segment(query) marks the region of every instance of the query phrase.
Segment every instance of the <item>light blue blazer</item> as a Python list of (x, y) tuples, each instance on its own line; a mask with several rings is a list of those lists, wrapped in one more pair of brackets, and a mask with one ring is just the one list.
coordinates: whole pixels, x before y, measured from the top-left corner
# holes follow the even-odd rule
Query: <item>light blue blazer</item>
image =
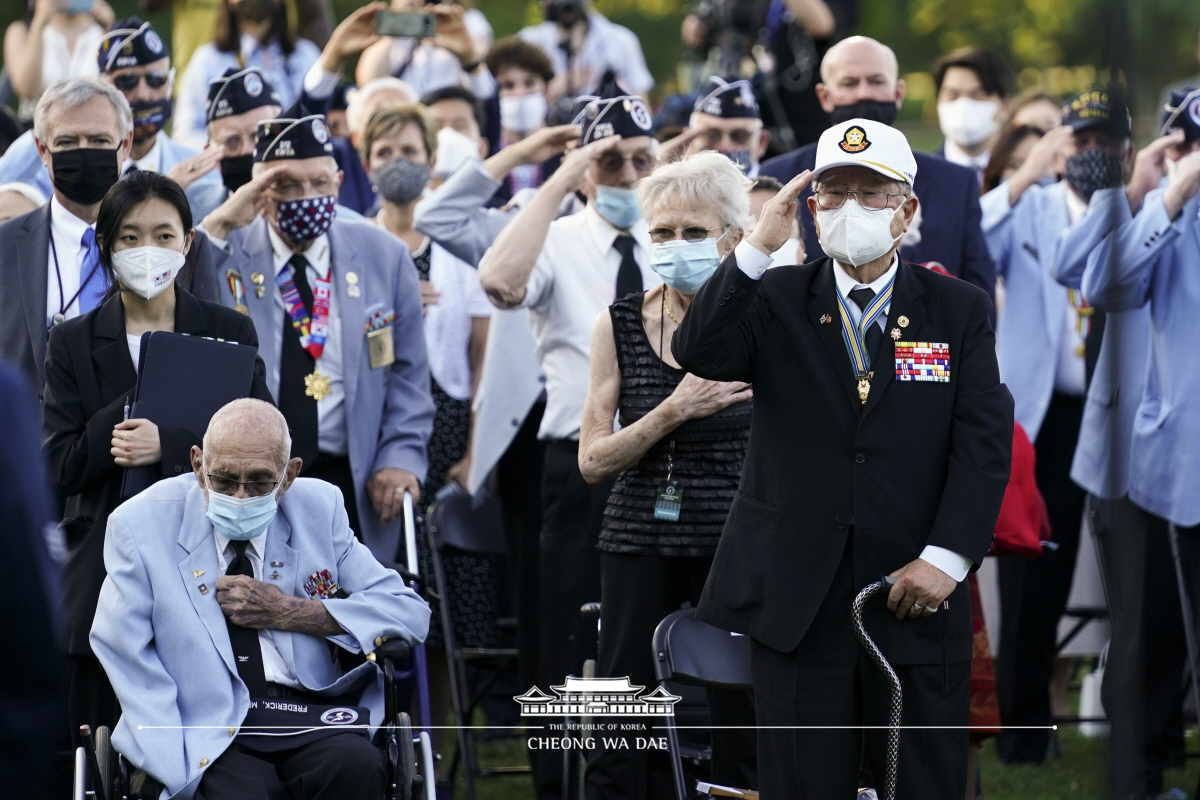
[[(49, 174), (39, 158), (32, 130), (21, 135), (0, 158), (0, 183), (19, 182), (33, 186), (43, 193), (48, 200), (54, 190)], [(218, 167), (193, 182), (185, 192), (192, 208), (194, 220), (196, 224), (225, 200), (226, 190)], [(157, 135), (159, 146), (162, 150), (161, 161), (161, 170), (164, 175), (178, 163), (196, 154), (196, 150), (178, 143), (161, 130)]]
[[(123, 713), (112, 739), (116, 749), (134, 764), (163, 783), (169, 797), (192, 798), (203, 774), (232, 742), (248, 710), (249, 694), (237, 671), (224, 616), (217, 601), (218, 559), (203, 492), (191, 474), (162, 480), (118, 508), (109, 519), (104, 548), (106, 576), (89, 640), (119, 698)], [(343, 675), (329, 642), (356, 653), (375, 650), (375, 637), (399, 637), (411, 643), (422, 641), (428, 632), (429, 608), (395, 573), (384, 568), (352, 535), (338, 490), (325, 482), (301, 478), (287, 491), (266, 534), (265, 562), (283, 562), (276, 586), (294, 596), (309, 598), (303, 586), (312, 573), (326, 569), (350, 597), (321, 601), (346, 633), (328, 638), (275, 630), (271, 634), (284, 661), (307, 690), (334, 696), (363, 685), (361, 705), (370, 708), (372, 731), (381, 724), (383, 711), (383, 673), (370, 661)]]
[(1068, 289), (1056, 281), (1049, 265), (1057, 237), (1069, 224), (1065, 182), (1028, 187), (1015, 206), (1009, 206), (1007, 181), (981, 198), (983, 231), (996, 266), (996, 275), (1004, 280), (1005, 300), (998, 316), (996, 332), (1001, 380), (1009, 387), (1015, 402), (1015, 419), (1023, 426), (1031, 441), (1035, 441), (1054, 391), (1056, 369), (1063, 336), (1065, 308), (1068, 302)]
[[(1087, 399), (1071, 471), (1072, 480), (1094, 496), (1111, 500), (1128, 494), (1131, 445), (1135, 412), (1145, 386), (1149, 336), (1149, 309), (1143, 308), (1107, 312), (1100, 351), (1088, 388)], [(1104, 237), (1131, 218), (1124, 186), (1096, 191), (1084, 216), (1060, 234), (1052, 261), (1059, 281), (1070, 288), (1081, 289), (1089, 255)]]
[(1168, 218), (1163, 201), (1164, 187), (1149, 193), (1139, 213), (1106, 237), (1090, 256), (1083, 281), (1083, 292), (1095, 306), (1117, 312), (1149, 305), (1150, 320), (1148, 376), (1134, 420), (1130, 459), (1129, 498), (1141, 507), (1182, 527), (1200, 524), (1200, 373), (1197, 345), (1200, 340), (1200, 200), (1199, 195), (1187, 203), (1174, 223)]
[[(401, 534), (398, 520), (384, 526), (370, 501), (366, 483), (375, 472), (386, 467), (407, 470), (423, 481), (427, 470), (427, 446), (434, 414), (417, 273), (404, 243), (370, 222), (346, 220), (338, 217), (329, 229), (332, 285), (340, 317), (347, 437), (363, 541), (380, 560), (394, 561)], [(224, 247), (212, 240), (215, 277), (224, 304), (235, 307), (229, 279), (230, 272), (240, 275), (245, 294), (243, 298), (260, 336), (259, 353), (264, 360), (271, 395), (278, 398), (284, 307), (274, 276), (274, 259), (265, 218), (259, 217), (250, 225), (232, 232)], [(367, 309), (379, 304), (382, 312), (393, 310), (392, 338), (395, 361), (390, 367), (371, 368), (365, 326)], [(250, 277), (258, 271), (265, 275), (263, 298), (257, 297)], [(356, 284), (347, 281), (349, 272), (355, 273)]]

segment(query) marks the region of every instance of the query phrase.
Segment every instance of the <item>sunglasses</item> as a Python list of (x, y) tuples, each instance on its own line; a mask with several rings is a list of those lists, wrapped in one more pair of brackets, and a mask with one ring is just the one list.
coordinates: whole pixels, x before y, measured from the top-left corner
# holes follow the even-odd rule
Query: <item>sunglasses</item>
[(170, 79), (170, 72), (150, 72), (146, 73), (125, 73), (111, 78), (112, 84), (119, 90), (123, 92), (130, 92), (137, 88), (138, 84), (144, 80), (147, 86), (152, 89), (158, 89), (166, 85)]
[(632, 162), (634, 169), (641, 173), (648, 173), (653, 169), (656, 163), (656, 157), (646, 152), (639, 152), (627, 157), (613, 151), (609, 151), (597, 158), (596, 162), (602, 172), (610, 174), (616, 174), (620, 172), (627, 161)]

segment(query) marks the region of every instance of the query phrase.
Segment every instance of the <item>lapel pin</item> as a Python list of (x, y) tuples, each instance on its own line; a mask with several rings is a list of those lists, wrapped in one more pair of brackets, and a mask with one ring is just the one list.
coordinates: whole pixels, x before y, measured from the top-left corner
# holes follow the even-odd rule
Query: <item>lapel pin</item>
[(269, 576), (271, 580), (279, 580), (280, 576), (278, 572), (276, 572), (278, 571), (274, 572)]
[(257, 286), (264, 284), (265, 278), (262, 272), (254, 272), (251, 276), (251, 282)]
[(898, 323), (900, 327), (905, 328), (909, 325), (909, 317), (901, 315), (897, 320), (897, 324)]
[(359, 279), (356, 273), (352, 271), (347, 271), (345, 278), (347, 284), (351, 285), (355, 285), (358, 283)]
[(194, 569), (193, 574), (194, 579), (198, 578), (204, 574), (205, 574), (205, 570), (195, 570)]
[(209, 591), (206, 585), (202, 583), (199, 587), (199, 590), (202, 595), (206, 595)]
[(820, 318), (820, 323), (822, 324), (831, 323), (832, 319), (831, 315), (827, 314), (823, 314)]
[(261, 286), (255, 286), (255, 294), (256, 298), (261, 299), (265, 296), (265, 287)]
[(347, 286), (346, 291), (348, 296), (356, 299), (361, 297), (361, 287), (352, 284)]
[(276, 567), (276, 568), (284, 566), (284, 562), (275, 561), (271, 561), (270, 564), (272, 567)]
[(890, 335), (892, 339), (898, 341), (901, 337), (901, 332), (899, 328), (894, 328), (890, 331)]

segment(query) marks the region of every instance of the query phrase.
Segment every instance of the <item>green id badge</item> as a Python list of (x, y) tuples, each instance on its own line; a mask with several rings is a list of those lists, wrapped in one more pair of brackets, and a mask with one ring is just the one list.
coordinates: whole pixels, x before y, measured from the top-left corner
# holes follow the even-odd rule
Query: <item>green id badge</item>
[(679, 519), (683, 494), (678, 481), (674, 480), (666, 480), (659, 483), (657, 490), (654, 508), (654, 518), (669, 521), (678, 521)]

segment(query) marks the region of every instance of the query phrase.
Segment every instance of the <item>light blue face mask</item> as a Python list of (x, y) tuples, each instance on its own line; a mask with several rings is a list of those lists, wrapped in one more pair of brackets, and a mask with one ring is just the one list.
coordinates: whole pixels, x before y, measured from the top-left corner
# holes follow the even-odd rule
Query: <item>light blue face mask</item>
[(206, 516), (212, 523), (217, 531), (228, 539), (236, 541), (245, 541), (256, 538), (264, 533), (277, 513), (278, 507), (275, 491), (259, 497), (236, 498), (216, 492), (210, 487), (208, 491), (208, 505)]
[(652, 268), (662, 279), (665, 283), (683, 294), (695, 294), (716, 270), (720, 264), (721, 259), (717, 248), (717, 238), (708, 238), (698, 242), (690, 242), (680, 239), (652, 244)]
[(641, 218), (641, 213), (634, 190), (600, 185), (596, 185), (595, 207), (598, 213), (613, 226), (620, 229), (628, 229)]

